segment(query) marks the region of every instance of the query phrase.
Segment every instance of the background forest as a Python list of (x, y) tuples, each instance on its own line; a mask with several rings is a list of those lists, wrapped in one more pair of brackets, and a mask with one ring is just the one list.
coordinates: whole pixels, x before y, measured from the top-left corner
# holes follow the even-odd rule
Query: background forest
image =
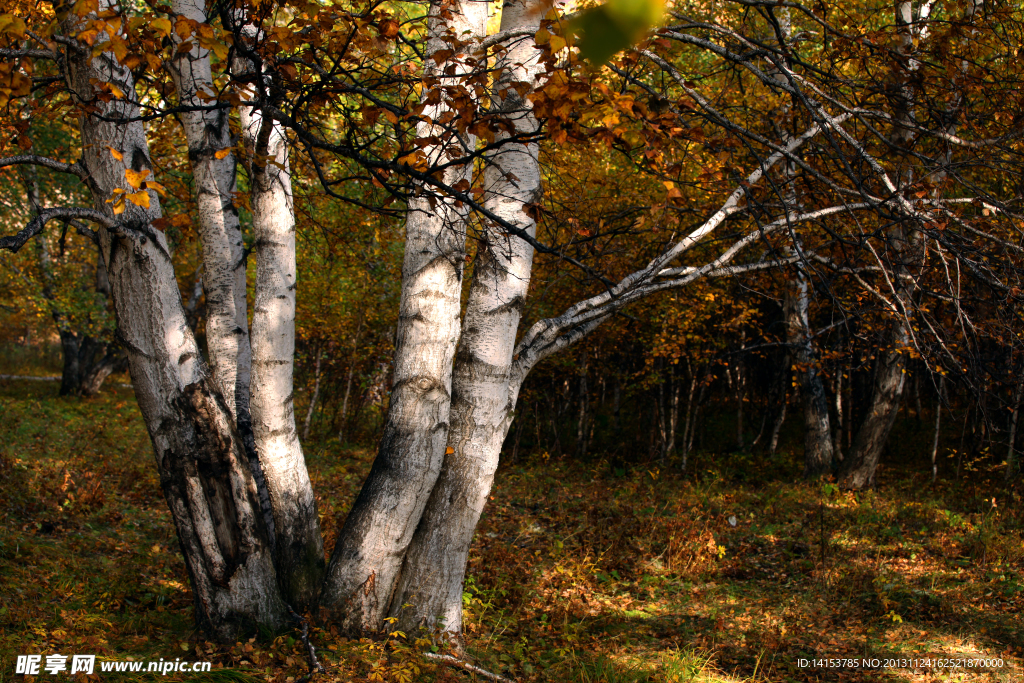
[[(1024, 530), (1021, 513), (1020, 412), (1024, 389), (1021, 9), (1010, 2), (645, 2), (613, 0), (602, 6), (512, 2), (96, 2), (56, 5), (18, 0), (0, 14), (0, 639), (0, 683), (12, 679), (19, 654), (96, 654), (102, 659), (214, 661), (209, 680), (465, 681), (1008, 681), (1024, 676)], [(978, 659), (989, 666), (818, 667), (797, 663), (823, 657)], [(231, 577), (262, 577), (276, 596), (253, 602)], [(101, 673), (99, 679), (156, 680), (165, 676)]]

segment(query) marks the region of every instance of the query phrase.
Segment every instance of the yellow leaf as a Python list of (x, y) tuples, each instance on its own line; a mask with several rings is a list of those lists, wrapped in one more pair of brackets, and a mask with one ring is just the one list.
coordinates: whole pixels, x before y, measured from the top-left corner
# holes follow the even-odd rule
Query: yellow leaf
[(125, 175), (129, 185), (135, 189), (139, 189), (146, 177), (150, 172), (147, 168), (137, 172), (132, 169), (125, 169)]
[(142, 191), (126, 195), (127, 199), (138, 206), (145, 208), (149, 208), (150, 204), (150, 196), (148, 191)]
[(123, 213), (125, 209), (125, 204), (122, 200), (121, 202), (114, 203), (112, 208), (115, 215), (119, 215)]
[(216, 151), (214, 155), (217, 160), (222, 160), (228, 156), (231, 152), (231, 147), (226, 147), (217, 151)]
[(151, 22), (152, 29), (165, 37), (169, 36), (171, 29), (171, 24), (169, 19), (161, 17)]
[(162, 196), (166, 197), (166, 190), (163, 185), (157, 182), (151, 180), (144, 183), (143, 187), (148, 190), (153, 190)]
[(115, 159), (119, 161), (123, 161), (123, 154), (115, 148), (108, 146), (108, 150), (110, 151), (111, 156)]
[(224, 61), (228, 58), (229, 49), (227, 45), (221, 42), (213, 42), (209, 47), (220, 61)]
[(112, 83), (108, 83), (109, 87), (112, 94), (118, 99), (125, 99), (125, 93), (116, 85)]
[(193, 35), (193, 27), (191, 22), (183, 17), (179, 17), (175, 24), (174, 29), (175, 33), (182, 39), (185, 40), (189, 38)]

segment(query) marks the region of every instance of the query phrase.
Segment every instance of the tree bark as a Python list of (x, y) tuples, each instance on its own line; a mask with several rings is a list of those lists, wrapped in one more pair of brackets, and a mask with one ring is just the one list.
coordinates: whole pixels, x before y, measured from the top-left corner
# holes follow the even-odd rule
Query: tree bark
[[(460, 333), (460, 303), (465, 255), (466, 208), (447, 197), (425, 196), (410, 199), (406, 227), (406, 241), (391, 400), (377, 456), (369, 475), (341, 531), (331, 559), (320, 606), (349, 633), (380, 630), (386, 617), (405, 554), (441, 467), (447, 437), (452, 386), (452, 365)], [(462, 76), (445, 76), (449, 66), (454, 73), (476, 70), (476, 59), (466, 55), (466, 43), (485, 35), (487, 3), (467, 1), (450, 3), (434, 2), (430, 6), (424, 64), (425, 79), (435, 85), (424, 89), (424, 100), (439, 88), (460, 89), (471, 102), (477, 100), (472, 88), (462, 82)], [(422, 121), (417, 127), (417, 136), (425, 140), (434, 136), (438, 141), (422, 149), (430, 164), (463, 157), (475, 150), (475, 136)], [(444, 96), (439, 103), (427, 106), (423, 114), (434, 122), (447, 115), (465, 116)], [(449, 187), (472, 180), (472, 163), (452, 166), (443, 173)], [(432, 57), (444, 51), (449, 55), (437, 63)]]
[[(516, 370), (513, 358), (516, 334), (531, 275), (533, 247), (492, 226), (485, 226), (475, 266), (463, 327), (463, 335), (455, 362), (450, 426), (443, 465), (405, 559), (390, 613), (407, 633), (421, 627), (458, 636), (462, 625), (462, 588), (471, 540), (489, 493), (524, 375)], [(537, 143), (504, 146), (488, 158), (484, 173), (485, 207), (533, 236), (536, 230), (535, 220), (522, 209), (539, 201), (542, 193)], [(532, 37), (512, 40), (500, 61), (500, 76), (494, 87), (491, 109), (509, 119), (515, 132), (496, 134), (496, 140), (535, 131), (538, 125), (526, 95), (506, 86), (518, 82), (533, 85), (541, 67)], [(504, 4), (500, 31), (525, 28), (536, 32), (543, 14), (542, 3), (524, 0)]]
[[(118, 335), (129, 354), (129, 365), (138, 403), (153, 443), (162, 487), (173, 517), (193, 588), (197, 623), (213, 637), (229, 642), (260, 627), (276, 629), (285, 623), (284, 608), (276, 588), (276, 577), (254, 485), (237, 432), (233, 429), (230, 411), (205, 373), (193, 335), (187, 326), (166, 238), (151, 225), (160, 215), (159, 197), (150, 189), (147, 209), (127, 201), (114, 230), (101, 226), (99, 236), (119, 325)], [(110, 52), (93, 57), (89, 51), (71, 47), (66, 54), (69, 82), (75, 98), (95, 109), (80, 120), (83, 158), (97, 207), (113, 215), (107, 200), (116, 198), (114, 188), (135, 192), (126, 182), (125, 171), (153, 172), (144, 127), (137, 119), (139, 112), (132, 75)], [(105, 102), (96, 97), (95, 83), (115, 83), (127, 96)], [(77, 34), (76, 16), (66, 23), (68, 33)], [(113, 7), (109, 0), (100, 0), (100, 11)], [(116, 159), (107, 146), (120, 153)]]
[[(199, 233), (203, 256), (202, 284), (206, 297), (206, 340), (212, 375), (244, 435), (250, 430), (249, 403), (251, 356), (247, 314), (245, 257), (238, 212), (233, 202), (236, 189), (236, 166), (227, 108), (210, 111), (185, 111), (179, 115), (185, 135), (196, 194)], [(209, 52), (191, 40), (192, 49), (185, 52), (176, 51), (170, 66), (180, 105), (184, 107), (201, 107), (218, 94), (213, 82)], [(201, 23), (207, 22), (205, 3), (198, 0), (173, 0), (172, 8), (175, 13)], [(179, 44), (182, 39), (172, 32), (172, 36)]]

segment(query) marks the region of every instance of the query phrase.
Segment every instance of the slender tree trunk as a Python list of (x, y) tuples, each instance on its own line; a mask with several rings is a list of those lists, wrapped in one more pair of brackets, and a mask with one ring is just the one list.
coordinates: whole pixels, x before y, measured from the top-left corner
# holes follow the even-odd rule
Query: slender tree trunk
[(303, 429), (302, 440), (307, 442), (309, 435), (313, 416), (317, 403), (320, 391), (321, 369), (321, 364), (323, 352), (322, 348), (318, 348), (315, 361), (314, 386), (304, 423)]
[(685, 472), (687, 468), (689, 451), (693, 426), (694, 406), (694, 400), (698, 379), (695, 369), (687, 358), (687, 365), (689, 370), (690, 380), (688, 389), (682, 441), (682, 457), (680, 467), (680, 471)]
[[(245, 255), (237, 208), (233, 204), (236, 188), (236, 164), (227, 108), (210, 111), (186, 111), (179, 115), (185, 135), (196, 194), (199, 233), (203, 256), (203, 276), (196, 281), (202, 283), (206, 296), (206, 342), (213, 379), (220, 389), (244, 437), (251, 431), (249, 405), (251, 354), (247, 313)], [(180, 105), (187, 107), (203, 106), (219, 92), (213, 83), (210, 53), (191, 40), (192, 49), (184, 52), (176, 51), (170, 66)], [(202, 24), (207, 20), (205, 3), (200, 0), (173, 0), (172, 8), (175, 13)], [(177, 42), (183, 40), (175, 33), (171, 34)]]
[[(118, 230), (101, 227), (99, 236), (119, 325), (118, 335), (129, 354), (129, 365), (138, 403), (153, 443), (162, 487), (173, 517), (193, 589), (197, 623), (216, 638), (232, 642), (260, 626), (277, 630), (286, 620), (277, 588), (275, 571), (251, 473), (228, 408), (214, 384), (207, 377), (193, 337), (187, 325), (166, 239), (151, 223), (160, 217), (159, 197), (150, 189), (148, 209), (129, 202), (117, 220)], [(114, 188), (135, 191), (126, 182), (125, 171), (152, 172), (144, 127), (140, 122), (132, 74), (108, 52), (97, 56), (70, 48), (66, 54), (70, 85), (75, 98), (94, 109), (80, 120), (83, 156), (97, 208), (109, 211)], [(115, 83), (127, 96), (106, 102), (96, 97), (95, 83)], [(74, 16), (65, 25), (73, 35), (81, 29)], [(109, 0), (100, 0), (100, 11), (111, 8)], [(116, 159), (108, 150), (109, 146), (119, 153)]]
[(833, 437), (833, 459), (834, 463), (839, 463), (843, 460), (842, 443), (842, 437), (845, 427), (846, 416), (844, 412), (843, 395), (844, 390), (842, 369), (837, 369), (835, 391), (835, 399), (836, 422)]
[(348, 369), (344, 394), (341, 409), (341, 426), (338, 437), (340, 442), (344, 443), (348, 432), (349, 423), (348, 418), (348, 405), (355, 372), (355, 356), (358, 349), (358, 344), (365, 320), (362, 316), (353, 339), (353, 352), (350, 358)]
[(937, 464), (937, 458), (940, 434), (941, 420), (941, 414), (944, 390), (944, 375), (940, 375), (937, 395), (936, 400), (934, 437), (931, 452), (931, 468), (932, 482), (936, 482), (938, 473)]
[(675, 373), (675, 367), (673, 364), (670, 374), (670, 384), (668, 414), (667, 438), (662, 458), (663, 463), (666, 458), (671, 457), (675, 450), (679, 411), (679, 399), (681, 388), (681, 384), (676, 380)]
[[(341, 531), (331, 559), (320, 605), (349, 633), (379, 630), (383, 625), (407, 549), (440, 470), (446, 447), (452, 386), (452, 365), (460, 332), (460, 303), (465, 252), (465, 225), (467, 210), (448, 197), (418, 197), (409, 200), (393, 387), (388, 414), (374, 465)], [(485, 35), (488, 3), (463, 1), (449, 4), (436, 1), (430, 5), (423, 75), (436, 85), (424, 89), (424, 100), (441, 87), (460, 90), (473, 102), (473, 89), (456, 76), (445, 76), (445, 71), (463, 72), (474, 67), (445, 37), (449, 31), (460, 40), (471, 41)], [(476, 139), (467, 133), (453, 134), (451, 128), (422, 122), (417, 126), (417, 136), (424, 140), (434, 137), (438, 142), (426, 146), (423, 151), (430, 163), (464, 156), (475, 149)], [(450, 166), (443, 179), (450, 187), (472, 179), (472, 164)], [(427, 106), (423, 113), (433, 122), (455, 112), (444, 98), (440, 103)]]
[(587, 427), (588, 421), (589, 393), (587, 379), (588, 366), (587, 359), (587, 352), (584, 348), (582, 366), (580, 370), (579, 383), (579, 413), (577, 425), (576, 457), (581, 458), (586, 457), (588, 448), (588, 432)]
[(768, 444), (768, 452), (770, 456), (774, 456), (777, 450), (780, 433), (785, 421), (789, 399), (789, 392), (792, 382), (792, 356), (788, 350), (783, 358), (783, 362), (780, 368), (777, 397), (777, 411), (774, 416)]
[(1008, 444), (1006, 482), (1012, 481), (1018, 473), (1020, 468), (1015, 447), (1016, 438), (1018, 423), (1018, 419), (1022, 397), (1024, 394), (1024, 374), (1021, 374), (1014, 393), (1013, 404), (1013, 408), (1011, 416)]
[(250, 166), (252, 190), (253, 230), (256, 242), (256, 278), (252, 330), (252, 378), (250, 404), (256, 450), (270, 496), (276, 540), (275, 557), (279, 581), (286, 600), (298, 610), (314, 609), (321, 587), (326, 565), (317, 509), (296, 426), (294, 411), (294, 382), (296, 260), (293, 200), (288, 161), (288, 147), (282, 128), (255, 108), (241, 108), (242, 136), (252, 154)]
[[(488, 227), (478, 250), (459, 351), (455, 361), (450, 429), (443, 466), (407, 554), (390, 612), (407, 633), (421, 626), (458, 635), (462, 624), (462, 588), (470, 543), (491, 488), (501, 448), (509, 427), (523, 377), (516, 373), (513, 357), (517, 330), (531, 275), (533, 248), (522, 240), (506, 237), (500, 230)], [(489, 158), (484, 172), (485, 204), (491, 211), (533, 235), (537, 225), (522, 207), (539, 201), (542, 193), (537, 143), (504, 146)], [(509, 118), (516, 134), (533, 133), (538, 125), (526, 94), (506, 86), (519, 82), (534, 85), (539, 69), (539, 54), (530, 38), (513, 39), (502, 59), (502, 73), (494, 88), (493, 109)], [(501, 31), (525, 28), (536, 32), (543, 12), (538, 2), (513, 0), (503, 7)], [(508, 137), (509, 133), (499, 133), (496, 138)]]

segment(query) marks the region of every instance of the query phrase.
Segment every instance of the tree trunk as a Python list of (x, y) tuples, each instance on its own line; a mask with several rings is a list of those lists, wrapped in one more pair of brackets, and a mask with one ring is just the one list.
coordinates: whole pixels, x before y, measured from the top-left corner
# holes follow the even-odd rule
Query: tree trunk
[(270, 496), (276, 540), (275, 555), (278, 577), (285, 599), (299, 612), (314, 608), (319, 595), (325, 571), (324, 549), (315, 499), (295, 423), (293, 374), (294, 370), (296, 265), (295, 226), (287, 144), (281, 126), (255, 108), (241, 107), (240, 114), (243, 139), (251, 152), (250, 175), (252, 190), (253, 228), (256, 245), (256, 277), (252, 329), (252, 377), (250, 403), (255, 447)]
[(355, 367), (355, 357), (358, 350), (358, 344), (365, 320), (365, 316), (361, 316), (360, 321), (353, 339), (353, 352), (350, 356), (345, 389), (342, 402), (340, 418), (341, 426), (339, 430), (338, 438), (341, 443), (345, 443), (348, 432), (349, 421), (348, 416), (348, 406), (354, 377)]
[(830, 474), (833, 466), (833, 448), (828, 401), (824, 386), (816, 366), (817, 359), (809, 329), (809, 287), (805, 276), (801, 271), (792, 287), (793, 292), (787, 295), (785, 304), (787, 325), (787, 337), (796, 361), (803, 399), (805, 423), (805, 443), (804, 478), (817, 478)]
[[(468, 210), (449, 197), (421, 197), (409, 199), (399, 318), (391, 400), (377, 456), (369, 475), (341, 531), (331, 559), (320, 605), (349, 633), (380, 630), (385, 618), (406, 551), (442, 465), (447, 437), (452, 386), (452, 365), (460, 332), (460, 303), (465, 255), (465, 223)], [(449, 32), (460, 40), (474, 40), (485, 34), (488, 4), (479, 2), (447, 3), (433, 2), (430, 9), (424, 64), (425, 78), (438, 81), (436, 87), (424, 88), (424, 100), (439, 88), (461, 89), (472, 102), (475, 97), (459, 76), (445, 76), (446, 68), (456, 72), (474, 71), (475, 62), (451, 48)], [(430, 163), (465, 156), (476, 148), (475, 136), (454, 134), (451, 127), (421, 122), (416, 129), (420, 139), (435, 137), (440, 141), (422, 149)], [(450, 187), (472, 179), (472, 164), (450, 166), (444, 173), (444, 180)], [(423, 114), (434, 122), (449, 114), (461, 115), (443, 97), (440, 103), (427, 106)], [(436, 63), (432, 57), (441, 53), (450, 55)]]
[(304, 422), (302, 438), (302, 441), (308, 441), (312, 420), (319, 396), (320, 391), (321, 369), (321, 364), (323, 353), (323, 348), (318, 348), (316, 356), (314, 378), (314, 388), (312, 393)]
[[(197, 623), (213, 637), (229, 642), (260, 627), (276, 629), (285, 623), (284, 607), (278, 595), (274, 568), (252, 478), (228, 408), (207, 375), (186, 321), (166, 239), (151, 223), (160, 217), (159, 197), (150, 189), (148, 209), (126, 202), (115, 231), (101, 226), (99, 236), (119, 325), (118, 334), (129, 355), (129, 365), (138, 403), (153, 443), (162, 487), (173, 517), (193, 588)], [(144, 127), (140, 122), (132, 74), (110, 52), (96, 56), (70, 48), (66, 54), (70, 83), (75, 98), (95, 109), (81, 119), (83, 160), (90, 173), (90, 184), (98, 209), (109, 211), (114, 188), (135, 191), (126, 182), (125, 171), (152, 172)], [(127, 96), (105, 102), (95, 96), (94, 83), (115, 83)], [(68, 33), (76, 34), (81, 26), (68, 21)], [(110, 0), (100, 0), (100, 11), (111, 8)], [(120, 160), (108, 152), (108, 145), (119, 153)]]
[(933, 483), (937, 480), (938, 469), (937, 466), (937, 458), (940, 436), (941, 418), (941, 414), (944, 390), (944, 375), (940, 375), (937, 391), (935, 414), (935, 422), (934, 435), (931, 453), (931, 479)]
[(1018, 424), (1018, 420), (1021, 402), (1024, 395), (1024, 375), (1020, 375), (1014, 394), (1013, 403), (1008, 440), (1007, 467), (1005, 478), (1007, 482), (1012, 481), (1019, 472), (1019, 464), (1015, 446)]
[(127, 355), (121, 347), (115, 344), (104, 346), (99, 355), (99, 360), (94, 360), (82, 375), (80, 389), (83, 396), (92, 396), (98, 393), (106, 379), (115, 372), (122, 372), (128, 368), (128, 360)]
[(865, 416), (856, 434), (849, 456), (845, 459), (840, 473), (839, 484), (844, 489), (858, 490), (873, 484), (875, 470), (900, 406), (905, 376), (905, 359), (900, 349), (910, 340), (904, 321), (898, 320), (894, 325), (893, 336), (894, 348), (886, 352), (878, 359), (874, 374), (871, 401)]
[[(516, 371), (513, 358), (516, 334), (530, 279), (533, 247), (519, 239), (509, 238), (500, 230), (486, 225), (476, 262), (463, 327), (463, 336), (455, 362), (450, 426), (444, 463), (407, 554), (390, 612), (407, 633), (421, 627), (459, 635), (462, 624), (462, 588), (470, 543), (490, 492), (502, 445), (510, 425), (523, 376)], [(485, 205), (497, 215), (533, 235), (537, 225), (522, 207), (539, 201), (542, 193), (537, 143), (503, 146), (489, 158), (484, 173)], [(496, 134), (496, 143), (511, 135), (533, 133), (538, 125), (526, 94), (504, 87), (517, 82), (534, 85), (539, 69), (539, 54), (532, 39), (514, 39), (501, 60), (503, 71), (494, 89), (493, 110), (509, 118), (515, 132)], [(503, 9), (501, 31), (525, 28), (536, 32), (542, 15), (535, 1), (507, 2)]]
[[(587, 379), (588, 366), (587, 359), (587, 352), (584, 348), (582, 366), (580, 369), (579, 382), (579, 413), (577, 425), (576, 452), (576, 457), (581, 459), (586, 457), (588, 449), (588, 431), (587, 427), (588, 423), (589, 393)], [(525, 301), (525, 292), (523, 298)]]
[[(295, 427), (292, 400), (293, 387), (295, 270), (294, 229), (287, 151), (281, 132), (251, 108), (241, 108), (242, 135), (249, 149), (264, 157), (252, 164), (253, 226), (257, 244), (257, 277), (253, 321), (254, 339), (250, 342), (247, 314), (245, 257), (237, 210), (233, 203), (236, 186), (236, 166), (227, 110), (183, 112), (182, 117), (195, 183), (203, 257), (207, 315), (206, 338), (214, 380), (230, 402), (247, 454), (274, 549), (278, 578), (286, 600), (301, 612), (315, 605), (325, 564), (316, 505)], [(216, 94), (212, 78), (209, 52), (193, 42), (190, 52), (176, 52), (171, 70), (182, 106), (199, 106)], [(192, 0), (174, 0), (174, 11), (192, 20), (206, 22), (205, 5)], [(272, 166), (262, 159), (269, 156), (282, 166)]]
[[(236, 164), (227, 108), (210, 111), (185, 111), (179, 115), (185, 135), (196, 195), (199, 234), (203, 255), (203, 275), (201, 280), (206, 296), (206, 340), (212, 375), (245, 437), (250, 430), (249, 403), (251, 354), (247, 315), (245, 255), (237, 208), (233, 204), (236, 188)], [(180, 105), (184, 107), (202, 107), (218, 92), (213, 83), (209, 50), (202, 49), (194, 39), (191, 51), (176, 52), (170, 66)], [(197, 0), (172, 0), (173, 12), (203, 24), (207, 19), (204, 2)], [(182, 40), (175, 32), (171, 35), (178, 43)]]

